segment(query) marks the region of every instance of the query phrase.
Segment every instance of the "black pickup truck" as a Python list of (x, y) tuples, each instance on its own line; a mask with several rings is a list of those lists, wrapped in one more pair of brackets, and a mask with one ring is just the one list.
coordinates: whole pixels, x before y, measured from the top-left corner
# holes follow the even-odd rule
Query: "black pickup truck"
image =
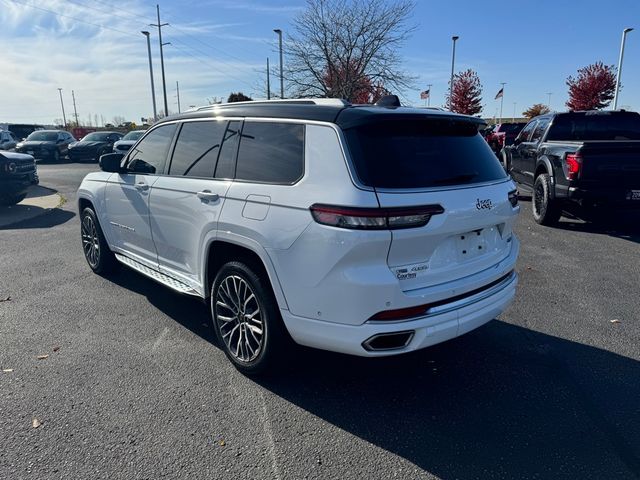
[(522, 130), (512, 145), (505, 147), (501, 153), (501, 159), (505, 168), (526, 192), (531, 191), (533, 214), (537, 224), (552, 225), (558, 221), (563, 211), (575, 207), (589, 213), (607, 208), (640, 210), (640, 114), (635, 112), (615, 111), (581, 111), (574, 112), (546, 114), (532, 119)]
[(29, 186), (39, 182), (36, 164), (34, 157), (30, 155), (10, 152), (0, 152), (0, 206), (5, 206), (14, 205), (23, 200), (26, 196)]

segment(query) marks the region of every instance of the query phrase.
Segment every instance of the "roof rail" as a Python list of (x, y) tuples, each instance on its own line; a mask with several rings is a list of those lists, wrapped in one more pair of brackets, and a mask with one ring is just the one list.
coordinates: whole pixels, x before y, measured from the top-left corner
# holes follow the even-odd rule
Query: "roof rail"
[(343, 99), (333, 98), (301, 98), (299, 99), (289, 99), (267, 100), (261, 100), (238, 102), (214, 104), (198, 107), (189, 111), (201, 111), (210, 109), (240, 105), (250, 105), (289, 104), (323, 105), (326, 106), (340, 106), (344, 107), (352, 105), (349, 101)]

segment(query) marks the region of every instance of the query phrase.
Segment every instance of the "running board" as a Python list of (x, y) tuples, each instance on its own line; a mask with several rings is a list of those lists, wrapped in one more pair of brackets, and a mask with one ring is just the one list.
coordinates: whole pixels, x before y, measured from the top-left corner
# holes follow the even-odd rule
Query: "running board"
[(172, 289), (173, 290), (187, 295), (200, 296), (198, 292), (188, 285), (174, 278), (149, 267), (121, 254), (115, 253), (116, 259), (123, 264), (144, 275), (149, 278), (158, 282)]

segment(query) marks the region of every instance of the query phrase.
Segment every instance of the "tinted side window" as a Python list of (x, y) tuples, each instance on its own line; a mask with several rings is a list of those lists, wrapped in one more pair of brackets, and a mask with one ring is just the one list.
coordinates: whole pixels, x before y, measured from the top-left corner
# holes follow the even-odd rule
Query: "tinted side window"
[(137, 144), (135, 149), (129, 155), (127, 165), (128, 170), (133, 172), (153, 174), (159, 174), (163, 173), (169, 147), (173, 138), (176, 128), (176, 124), (167, 124), (159, 127), (150, 132), (142, 141)]
[(283, 123), (257, 122), (245, 122), (239, 147), (236, 174), (237, 179), (270, 183), (288, 184), (293, 183), (302, 177), (304, 170), (304, 125)]
[(173, 175), (180, 175), (213, 178), (215, 168), (227, 122), (221, 121), (205, 121), (203, 122), (188, 122), (183, 124), (174, 151), (169, 173)]
[(531, 134), (537, 123), (537, 121), (531, 121), (531, 122), (527, 124), (517, 137), (520, 141), (524, 142), (528, 142)]
[(224, 136), (223, 144), (219, 156), (215, 172), (215, 178), (233, 178), (235, 173), (235, 162), (240, 132), (242, 125), (240, 121), (230, 121), (227, 126)]
[(544, 134), (545, 131), (550, 121), (548, 118), (544, 118), (539, 120), (533, 132), (533, 134), (530, 141), (533, 142), (539, 142)]

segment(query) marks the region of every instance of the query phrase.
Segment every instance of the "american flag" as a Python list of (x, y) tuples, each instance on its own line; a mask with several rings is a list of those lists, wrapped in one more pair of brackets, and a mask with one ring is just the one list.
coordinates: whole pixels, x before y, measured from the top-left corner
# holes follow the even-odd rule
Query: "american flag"
[(420, 98), (421, 100), (425, 100), (429, 98), (430, 94), (430, 89), (428, 90), (422, 91), (420, 94)]
[(496, 95), (495, 98), (496, 99), (503, 97), (504, 89), (504, 87), (500, 89)]

